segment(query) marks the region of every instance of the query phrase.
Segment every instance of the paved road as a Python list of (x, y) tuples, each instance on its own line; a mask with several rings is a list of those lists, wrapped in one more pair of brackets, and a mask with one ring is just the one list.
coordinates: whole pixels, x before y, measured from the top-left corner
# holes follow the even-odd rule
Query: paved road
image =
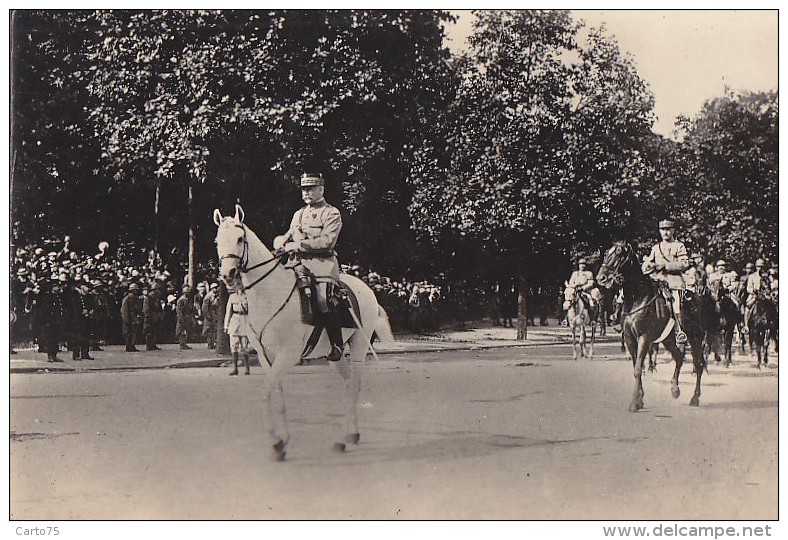
[(600, 345), (593, 360), (572, 361), (566, 346), (387, 354), (364, 366), (361, 415), (362, 443), (344, 455), (330, 453), (332, 426), (342, 420), (337, 399), (341, 384), (323, 363), (297, 367), (287, 376), (285, 387), (292, 438), (286, 463), (271, 462), (260, 394), (266, 371), (257, 366), (250, 376), (228, 377), (226, 367), (53, 373), (12, 373), (10, 383), (10, 510), (13, 519), (724, 519), (775, 519), (777, 515), (777, 367), (758, 371), (749, 359), (728, 370), (712, 365), (703, 385), (701, 408), (688, 407), (692, 384), (688, 365), (683, 374), (682, 397), (671, 399), (668, 381), (673, 367), (666, 363), (645, 379), (645, 410), (632, 415), (627, 409), (632, 389), (631, 366), (614, 344)]

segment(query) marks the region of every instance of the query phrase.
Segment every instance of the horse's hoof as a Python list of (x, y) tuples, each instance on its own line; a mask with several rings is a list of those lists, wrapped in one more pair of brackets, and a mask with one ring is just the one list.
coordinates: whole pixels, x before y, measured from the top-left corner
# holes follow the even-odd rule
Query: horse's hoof
[(333, 447), (332, 448), (332, 452), (337, 453), (344, 453), (346, 449), (346, 445), (343, 443), (334, 443)]
[(355, 445), (359, 444), (360, 438), (360, 434), (358, 433), (352, 433), (345, 436), (346, 443)]
[(243, 374), (248, 375), (250, 375), (250, 371), (248, 370)]
[(238, 375), (238, 371), (233, 371), (228, 374), (231, 376), (236, 376)]
[(693, 397), (690, 402), (689, 405), (693, 407), (698, 407), (699, 405), (699, 399), (697, 396), (693, 396)]
[(680, 397), (680, 389), (678, 386), (675, 386), (671, 387), (671, 394), (674, 399), (676, 399)]
[(286, 453), (285, 450), (285, 445), (284, 441), (280, 440), (275, 444), (273, 446), (273, 460), (279, 462), (284, 461)]

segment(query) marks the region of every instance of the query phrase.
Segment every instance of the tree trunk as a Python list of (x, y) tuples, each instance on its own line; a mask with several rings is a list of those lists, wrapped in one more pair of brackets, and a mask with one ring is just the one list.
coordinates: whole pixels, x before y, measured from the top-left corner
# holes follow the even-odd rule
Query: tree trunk
[(159, 212), (160, 202), (160, 198), (161, 180), (157, 178), (156, 184), (154, 206), (154, 249), (158, 254), (159, 250), (160, 225), (159, 221), (160, 219)]
[(528, 283), (525, 265), (521, 262), (519, 267), (517, 283), (518, 284), (517, 321), (517, 340), (527, 341), (527, 324), (528, 320), (527, 313), (527, 304), (526, 297), (528, 289)]
[(193, 213), (193, 193), (192, 180), (190, 177), (188, 188), (188, 217), (189, 231), (188, 254), (188, 278), (190, 287), (194, 287), (196, 282), (195, 265), (195, 244), (196, 238)]

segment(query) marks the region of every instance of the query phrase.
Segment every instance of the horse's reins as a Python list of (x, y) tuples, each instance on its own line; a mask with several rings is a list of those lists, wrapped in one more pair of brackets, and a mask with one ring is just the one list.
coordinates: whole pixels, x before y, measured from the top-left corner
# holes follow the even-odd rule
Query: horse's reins
[[(225, 255), (220, 258), (220, 262), (226, 258), (236, 259), (240, 261), (239, 266), (239, 270), (245, 274), (253, 270), (264, 266), (274, 261), (278, 261), (269, 270), (253, 282), (243, 288), (248, 290), (270, 275), (282, 263), (282, 254), (273, 254), (271, 258), (251, 266), (247, 266), (248, 262), (249, 245), (247, 240), (246, 231), (246, 227), (241, 224), (237, 224), (235, 226), (241, 228), (244, 233), (243, 239), (244, 245), (242, 255), (230, 254)], [(283, 310), (289, 302), (293, 295), (297, 287), (297, 280), (294, 280), (293, 286), (287, 297), (282, 304), (266, 322), (260, 332), (256, 331), (249, 320), (247, 318), (247, 324), (249, 328), (255, 335), (262, 345), (261, 337), (268, 326)], [(272, 363), (265, 354), (267, 363), (272, 367)]]
[[(624, 263), (631, 258), (633, 254), (631, 249), (627, 248), (627, 255), (623, 262), (619, 263), (616, 269), (609, 269), (611, 279), (617, 284), (621, 285), (623, 281), (623, 274), (620, 270)], [(636, 309), (628, 311), (622, 311), (622, 315), (631, 315), (639, 312), (645, 309), (655, 302), (660, 292), (656, 292), (650, 300)]]

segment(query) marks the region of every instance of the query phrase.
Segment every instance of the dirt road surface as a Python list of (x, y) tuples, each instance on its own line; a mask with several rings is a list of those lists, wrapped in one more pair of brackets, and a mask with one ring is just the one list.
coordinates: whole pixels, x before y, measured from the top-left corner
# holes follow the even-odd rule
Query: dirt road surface
[(331, 453), (333, 426), (342, 421), (341, 384), (324, 363), (294, 368), (284, 382), (292, 437), (285, 463), (272, 462), (261, 395), (266, 371), (256, 366), (250, 376), (229, 377), (225, 368), (172, 369), (10, 375), (10, 507), (12, 519), (72, 520), (203, 519), (483, 519), (511, 520), (604, 519), (777, 519), (778, 369), (773, 365), (759, 372), (749, 358), (728, 369), (711, 365), (704, 382), (700, 408), (688, 407), (692, 387), (691, 364), (684, 367), (681, 398), (671, 399), (669, 381), (673, 364), (660, 363), (658, 373), (645, 375), (645, 410), (627, 412), (633, 385), (631, 365), (614, 344), (598, 346), (594, 360), (571, 361), (569, 348), (563, 346), (389, 355), (364, 365), (361, 416), (361, 443), (344, 454)]

